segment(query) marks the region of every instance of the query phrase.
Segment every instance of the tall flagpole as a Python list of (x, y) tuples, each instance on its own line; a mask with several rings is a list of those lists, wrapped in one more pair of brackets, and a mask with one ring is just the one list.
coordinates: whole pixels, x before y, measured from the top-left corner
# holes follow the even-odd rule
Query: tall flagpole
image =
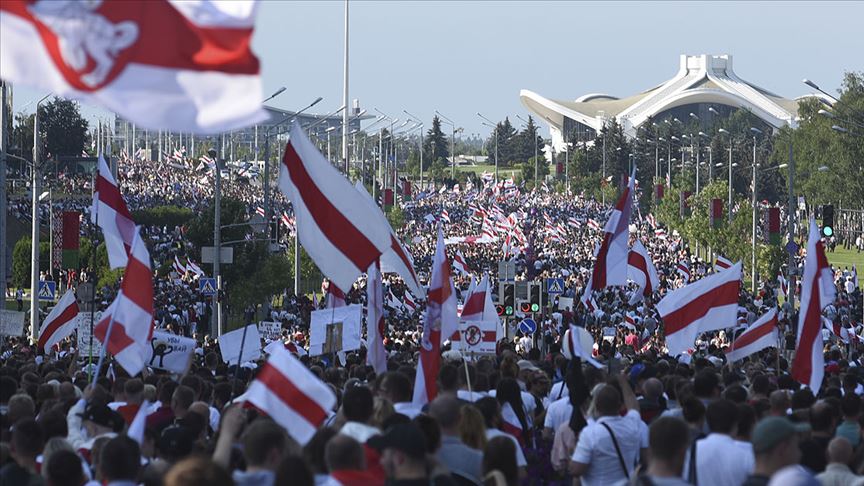
[(349, 104), (349, 9), (348, 0), (345, 0), (344, 9), (344, 40), (343, 93), (343, 104), (344, 108), (342, 113), (343, 117), (342, 130), (342, 154), (345, 165), (345, 174), (350, 180), (350, 169), (349, 165), (347, 135), (349, 130), (349, 115), (351, 110)]

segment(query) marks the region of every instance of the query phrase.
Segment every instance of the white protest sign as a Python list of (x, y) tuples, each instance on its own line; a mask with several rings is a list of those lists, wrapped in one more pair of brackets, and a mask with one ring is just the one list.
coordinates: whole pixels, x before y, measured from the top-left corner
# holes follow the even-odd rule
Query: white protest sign
[(196, 343), (194, 339), (181, 336), (165, 332), (155, 331), (152, 338), (145, 357), (148, 366), (152, 368), (167, 370), (178, 374), (184, 373), (188, 368), (191, 358), (194, 353)]
[(21, 312), (9, 310), (0, 310), (0, 335), (9, 336), (21, 336), (24, 331), (25, 312)]
[(613, 327), (604, 327), (602, 330), (603, 339), (609, 341), (614, 341), (616, 334), (616, 329)]
[(496, 354), (497, 321), (460, 321), (458, 331), (458, 339), (453, 339), (451, 342), (452, 349), (470, 353), (483, 354)]
[(574, 309), (573, 304), (573, 298), (563, 297), (559, 297), (558, 300), (558, 309), (560, 310), (564, 310), (568, 308), (572, 310)]
[[(91, 315), (94, 327), (101, 320), (102, 311), (97, 311), (94, 316), (91, 312), (79, 312), (78, 316), (77, 347), (79, 351), (79, 358), (85, 358), (90, 356), (90, 341), (91, 333), (90, 334)], [(94, 336), (92, 340), (92, 355), (97, 358), (101, 352), (102, 347), (102, 343)]]
[(359, 349), (362, 314), (362, 307), (359, 303), (346, 306), (329, 309), (318, 310), (311, 313), (310, 333), (310, 344), (309, 355), (314, 356), (341, 351), (345, 352)]
[[(243, 362), (258, 359), (261, 354), (260, 336), (258, 330), (257, 325), (251, 324), (245, 327), (246, 331), (245, 342), (243, 338), (244, 328), (238, 329), (222, 335), (219, 339), (219, 346), (223, 361), (229, 364), (237, 364), (238, 359), (242, 359)], [(242, 346), (242, 357), (240, 356), (241, 344)]]
[(265, 340), (270, 341), (279, 339), (281, 336), (281, 332), (282, 330), (280, 322), (262, 321), (258, 323), (258, 329), (259, 333)]

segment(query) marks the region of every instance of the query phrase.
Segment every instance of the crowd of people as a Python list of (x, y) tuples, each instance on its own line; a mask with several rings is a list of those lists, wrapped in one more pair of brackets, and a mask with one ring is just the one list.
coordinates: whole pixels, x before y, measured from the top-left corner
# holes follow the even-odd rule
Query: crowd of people
[[(497, 284), (499, 261), (514, 261), (517, 282), (564, 278), (564, 291), (534, 316), (538, 331), (526, 335), (515, 325), (524, 314), (501, 320), (502, 334), (494, 355), (466, 356), (444, 344), (436, 382), (437, 396), (428, 404), (412, 403), (425, 296), (412, 294), (398, 274), (384, 275), (385, 292), (387, 371), (377, 375), (366, 362), (366, 347), (336, 356), (310, 356), (309, 314), (329, 299), (285, 294), (249, 311), (248, 321), (262, 316), (281, 323), (285, 345), (337, 395), (337, 404), (305, 445), (242, 397), (268, 357), (232, 365), (223, 362), (216, 336), (209, 333), (210, 307), (198, 294), (190, 274), (154, 278), (155, 327), (194, 338), (197, 346), (189, 369), (182, 376), (151, 368), (132, 378), (116, 365), (91, 378), (72, 337), (57, 350), (41, 350), (20, 337), (6, 338), (0, 362), (0, 481), (4, 484), (28, 484), (263, 485), (580, 484), (589, 485), (864, 485), (862, 295), (854, 269), (835, 269), (836, 300), (824, 311), (825, 379), (819, 391), (802, 386), (789, 376), (798, 319), (793, 289), (785, 296), (777, 279), (763, 278), (756, 292), (740, 291), (738, 322), (725, 330), (702, 334), (687, 354), (669, 356), (656, 304), (666, 293), (715, 272), (714, 258), (697, 254), (677, 233), (636, 212), (631, 223), (631, 238), (646, 245), (661, 282), (651, 297), (632, 299), (636, 286), (593, 290), (593, 311), (580, 304), (609, 208), (588, 197), (473, 181), (462, 189), (430, 187), (400, 203), (404, 225), (394, 229), (411, 254), (421, 282), (429, 282), (438, 224), (442, 225), (449, 255), (464, 257), (468, 272), (453, 273), (457, 297), (463, 302), (472, 281), (486, 275)], [(131, 210), (171, 203), (203, 211), (213, 197), (208, 174), (166, 165), (156, 172), (150, 162), (125, 160), (118, 171), (121, 190)], [(729, 362), (724, 351), (746, 327), (774, 306), (779, 308), (780, 342), (741, 361)], [(182, 228), (145, 227), (143, 232), (154, 260), (164, 262), (190, 253)], [(593, 356), (600, 368), (565, 352), (564, 335), (571, 324), (585, 328), (594, 339)], [(245, 180), (226, 184), (223, 191), (247, 203), (252, 214), (261, 201), (260, 187)], [(84, 212), (82, 233), (95, 238), (99, 229), (87, 222), (88, 201), (67, 200), (65, 208)], [(365, 276), (344, 295), (347, 303), (367, 304)], [(99, 293), (103, 307), (108, 305), (117, 286), (108, 286)], [(277, 196), (275, 214), (291, 213), (287, 201)], [(23, 218), (30, 208), (19, 201), (11, 206)], [(90, 177), (76, 176), (83, 191)], [(795, 257), (800, 276), (804, 252)]]

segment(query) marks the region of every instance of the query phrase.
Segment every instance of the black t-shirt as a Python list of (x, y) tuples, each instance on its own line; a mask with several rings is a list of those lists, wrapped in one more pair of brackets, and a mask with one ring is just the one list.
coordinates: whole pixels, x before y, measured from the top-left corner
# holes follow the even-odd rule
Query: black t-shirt
[(827, 465), (826, 450), (831, 437), (817, 436), (813, 436), (810, 438), (801, 442), (799, 446), (802, 456), (800, 464), (811, 469), (815, 475), (824, 471)]
[(741, 486), (767, 486), (770, 480), (769, 476), (760, 475), (756, 474), (751, 474), (742, 484)]

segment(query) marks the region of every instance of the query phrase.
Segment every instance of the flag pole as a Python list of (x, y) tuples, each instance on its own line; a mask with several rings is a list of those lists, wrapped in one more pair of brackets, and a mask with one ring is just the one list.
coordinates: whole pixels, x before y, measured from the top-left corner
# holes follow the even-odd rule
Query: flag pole
[[(108, 327), (100, 354), (95, 374), (93, 376), (93, 380), (98, 379), (99, 374), (100, 374), (110, 340), (115, 320), (114, 317), (116, 309), (119, 309), (122, 296), (122, 288), (118, 294), (114, 304), (116, 304), (115, 309), (111, 314)], [(92, 341), (92, 333), (91, 335), (91, 343)]]
[[(91, 301), (89, 329), (90, 332), (89, 337), (88, 364), (88, 384), (92, 382), (94, 378), (92, 366), (93, 364), (93, 332), (96, 307), (96, 297), (97, 283), (95, 277), (95, 273), (92, 273), (90, 277), (92, 286)], [(93, 190), (92, 198), (94, 199), (93, 210), (96, 226), (98, 229), (98, 220), (99, 216), (98, 205), (98, 201), (96, 201), (96, 183), (98, 179), (98, 175), (99, 165), (97, 156), (97, 163), (94, 172), (94, 179), (91, 186)], [(95, 251), (95, 247), (91, 240), (91, 251)]]

